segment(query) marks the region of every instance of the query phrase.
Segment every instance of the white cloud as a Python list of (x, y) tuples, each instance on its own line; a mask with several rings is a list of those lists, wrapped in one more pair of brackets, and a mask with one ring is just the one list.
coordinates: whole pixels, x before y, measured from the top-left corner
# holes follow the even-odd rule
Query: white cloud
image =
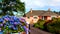
[(46, 4), (42, 2), (45, 2), (41, 0), (21, 0), (21, 1), (26, 3), (26, 7), (29, 8), (41, 7), (44, 7), (45, 5)]
[(60, 7), (60, 0), (22, 0), (20, 1), (25, 2), (26, 6), (26, 9), (35, 8), (43, 8), (47, 6), (59, 7)]
[(56, 6), (60, 6), (60, 0), (50, 0), (52, 1), (48, 3), (48, 5), (58, 7)]

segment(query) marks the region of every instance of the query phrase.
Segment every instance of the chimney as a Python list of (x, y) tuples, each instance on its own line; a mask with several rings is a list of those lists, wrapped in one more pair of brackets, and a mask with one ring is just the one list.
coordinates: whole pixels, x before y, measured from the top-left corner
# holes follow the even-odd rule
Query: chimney
[(31, 14), (32, 12), (32, 7), (30, 10)]
[(48, 11), (51, 11), (51, 8), (49, 8)]

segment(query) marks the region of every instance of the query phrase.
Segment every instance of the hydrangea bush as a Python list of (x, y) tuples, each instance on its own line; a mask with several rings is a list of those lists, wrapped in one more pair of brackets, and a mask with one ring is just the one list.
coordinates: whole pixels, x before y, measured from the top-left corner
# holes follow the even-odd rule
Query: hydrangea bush
[(12, 16), (6, 15), (7, 16), (2, 16), (0, 19), (0, 30), (3, 31), (4, 34), (5, 34), (9, 33), (7, 34), (11, 33), (15, 33), (22, 32), (26, 31), (26, 24), (25, 20), (21, 18), (17, 18), (16, 16)]

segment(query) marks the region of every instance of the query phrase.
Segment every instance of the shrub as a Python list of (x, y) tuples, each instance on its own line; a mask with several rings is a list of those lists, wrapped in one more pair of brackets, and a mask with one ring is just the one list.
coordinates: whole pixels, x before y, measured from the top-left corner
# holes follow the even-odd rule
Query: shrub
[(34, 28), (35, 27), (39, 28), (44, 29), (44, 26), (43, 26), (45, 22), (46, 21), (42, 20), (39, 19), (37, 23), (34, 24)]
[(53, 33), (60, 34), (60, 18), (55, 18), (55, 20), (53, 19), (54, 20), (50, 23), (46, 23), (48, 24), (46, 26), (48, 31)]
[(39, 27), (38, 23), (35, 23), (34, 26), (35, 28), (39, 28)]

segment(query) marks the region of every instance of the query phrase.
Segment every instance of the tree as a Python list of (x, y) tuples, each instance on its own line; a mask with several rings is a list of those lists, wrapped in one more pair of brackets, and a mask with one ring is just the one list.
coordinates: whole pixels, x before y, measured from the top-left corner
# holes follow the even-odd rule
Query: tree
[(55, 13), (57, 11), (52, 11)]
[(59, 14), (60, 16), (60, 12), (59, 10)]
[(1, 14), (4, 15), (9, 14), (10, 15), (14, 15), (13, 12), (18, 12), (19, 11), (23, 13), (24, 15), (25, 11), (25, 6), (24, 2), (22, 2), (19, 0), (2, 0), (2, 2), (0, 4), (1, 7), (0, 8), (2, 10)]

